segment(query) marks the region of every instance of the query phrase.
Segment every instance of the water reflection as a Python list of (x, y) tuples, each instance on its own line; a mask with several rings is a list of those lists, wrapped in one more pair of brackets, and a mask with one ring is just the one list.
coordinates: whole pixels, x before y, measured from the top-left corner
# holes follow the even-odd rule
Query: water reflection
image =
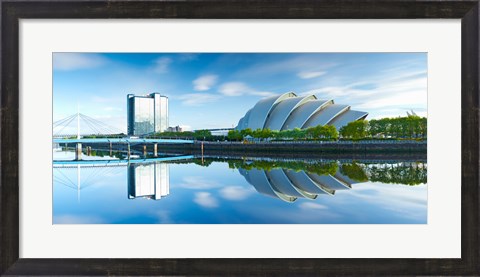
[(178, 157), (174, 160), (137, 159), (133, 160), (115, 159), (98, 156), (86, 156), (84, 161), (72, 161), (68, 153), (56, 153), (54, 165), (53, 207), (54, 223), (198, 223), (202, 224), (215, 223), (277, 223), (427, 223), (427, 161), (334, 160), (325, 159), (218, 157)]
[(329, 175), (320, 175), (303, 171), (295, 171), (287, 169), (273, 169), (269, 171), (256, 169), (247, 170), (243, 169), (239, 169), (240, 174), (244, 176), (248, 183), (254, 186), (258, 192), (269, 196), (275, 197), (288, 202), (292, 202), (300, 198), (315, 199), (319, 195), (333, 195), (336, 190), (341, 190), (350, 189), (353, 182), (349, 183), (345, 181), (349, 177), (343, 176), (337, 172), (335, 176)]
[(259, 193), (288, 202), (293, 202), (300, 198), (315, 199), (320, 195), (334, 195), (336, 191), (352, 189), (352, 185), (369, 181), (405, 185), (418, 185), (427, 183), (427, 163), (422, 161), (418, 162), (407, 161), (397, 162), (391, 161), (382, 163), (378, 161), (359, 163), (355, 161), (307, 160), (267, 159), (236, 159), (209, 158), (200, 160), (196, 159), (185, 161), (176, 161), (171, 163), (193, 163), (207, 167), (214, 161), (228, 163), (230, 168), (236, 168), (249, 184), (253, 186)]
[(170, 190), (169, 169), (169, 164), (165, 163), (154, 163), (150, 164), (129, 164), (127, 173), (128, 187), (128, 199), (143, 198), (158, 200), (168, 195)]
[[(90, 186), (95, 178), (107, 175), (111, 168), (127, 166), (127, 175), (128, 199), (144, 198), (148, 199), (159, 200), (169, 195), (170, 191), (170, 179), (169, 174), (170, 164), (196, 164), (207, 168), (213, 162), (221, 162), (228, 163), (230, 168), (236, 169), (255, 190), (261, 194), (288, 202), (293, 202), (300, 198), (315, 199), (320, 195), (334, 195), (337, 190), (350, 190), (354, 184), (360, 184), (368, 181), (406, 185), (418, 185), (427, 183), (427, 165), (423, 162), (375, 163), (371, 164), (367, 163), (330, 161), (280, 160), (263, 160), (206, 158), (202, 159), (188, 157), (184, 159), (176, 159), (170, 161), (154, 162), (147, 160), (133, 161), (112, 161), (98, 160), (83, 166), (79, 164), (69, 166), (68, 163), (63, 162), (55, 167), (54, 176), (55, 182), (76, 189), (80, 199), (80, 190)], [(62, 170), (76, 168), (76, 176), (70, 177)], [(87, 180), (82, 180), (82, 171), (88, 173)], [(95, 169), (94, 173), (88, 172), (88, 168)]]
[[(315, 199), (319, 195), (334, 195), (337, 190), (346, 190), (351, 189), (353, 184), (362, 183), (369, 181), (398, 184), (411, 185), (423, 184), (427, 182), (427, 170), (426, 163), (420, 162), (406, 162), (386, 164), (360, 164), (356, 162), (345, 163), (335, 162), (316, 163), (301, 161), (268, 161), (262, 160), (252, 161), (244, 160), (242, 161), (230, 162), (232, 166), (238, 168), (240, 173), (259, 193), (280, 199), (287, 202), (292, 202), (300, 198)], [(300, 167), (305, 170), (299, 170)]]

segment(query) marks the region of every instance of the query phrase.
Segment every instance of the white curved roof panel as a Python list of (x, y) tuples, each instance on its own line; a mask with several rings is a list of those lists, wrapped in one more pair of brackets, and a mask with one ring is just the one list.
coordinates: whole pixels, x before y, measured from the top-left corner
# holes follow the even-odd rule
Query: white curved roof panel
[(267, 121), (264, 127), (273, 130), (280, 130), (293, 111), (309, 101), (315, 100), (317, 98), (313, 95), (310, 95), (302, 97), (294, 97), (286, 99), (277, 104), (268, 117)]
[(333, 190), (341, 190), (350, 189), (351, 187), (345, 184), (334, 177), (330, 175), (320, 175), (311, 173), (307, 173), (308, 176), (317, 183), (321, 184)]
[(327, 188), (320, 184), (318, 184), (311, 179), (304, 171), (300, 171), (298, 172), (291, 170), (285, 170), (285, 172), (288, 177), (296, 187), (304, 191), (314, 194), (332, 194), (335, 192), (334, 191), (328, 188)]
[[(262, 194), (281, 199), (287, 202), (293, 202), (298, 198), (288, 195), (287, 195), (278, 191), (274, 190), (264, 170), (252, 169), (246, 172), (244, 170), (243, 174), (248, 182), (255, 187), (258, 192)], [(247, 177), (245, 175), (249, 175)]]
[(280, 130), (288, 130), (296, 128), (301, 128), (310, 117), (318, 111), (334, 103), (333, 100), (313, 100), (315, 101), (310, 101), (301, 106), (301, 108), (294, 110), (284, 124)]
[(353, 110), (349, 110), (345, 112), (334, 118), (329, 124), (335, 126), (338, 130), (349, 123), (354, 121), (366, 118), (369, 114), (366, 112), (357, 111)]
[(253, 130), (259, 129), (263, 129), (266, 122), (271, 111), (276, 104), (288, 98), (297, 96), (292, 92), (288, 92), (283, 94), (279, 96), (278, 95), (266, 98), (261, 100), (252, 108), (249, 116), (246, 120), (246, 128), (250, 128)]
[(294, 186), (290, 180), (282, 169), (273, 169), (266, 172), (267, 175), (274, 189), (284, 194), (296, 197), (303, 197), (311, 199), (315, 199), (315, 195), (301, 190)]
[(317, 112), (309, 118), (301, 128), (305, 128), (314, 127), (320, 125), (326, 125), (336, 117), (350, 108), (350, 106), (346, 105), (344, 105), (332, 104)]

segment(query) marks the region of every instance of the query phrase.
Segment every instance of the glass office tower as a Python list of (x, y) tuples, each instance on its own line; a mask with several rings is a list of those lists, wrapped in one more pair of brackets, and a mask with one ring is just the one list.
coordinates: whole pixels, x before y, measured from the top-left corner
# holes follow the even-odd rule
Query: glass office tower
[(168, 126), (168, 97), (160, 95), (159, 93), (153, 93), (143, 96), (136, 96), (132, 94), (127, 94), (127, 115), (128, 135), (134, 135), (136, 136), (165, 131)]

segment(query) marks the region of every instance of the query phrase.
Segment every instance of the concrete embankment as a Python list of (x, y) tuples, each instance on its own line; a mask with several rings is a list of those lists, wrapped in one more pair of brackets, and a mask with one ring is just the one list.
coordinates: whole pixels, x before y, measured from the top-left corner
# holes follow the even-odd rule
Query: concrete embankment
[[(427, 142), (401, 141), (369, 141), (351, 142), (347, 141), (331, 142), (301, 142), (297, 141), (287, 142), (258, 142), (252, 143), (230, 142), (205, 142), (197, 141), (192, 144), (157, 144), (158, 153), (171, 153), (201, 155), (203, 150), (203, 155), (221, 155), (223, 154), (252, 156), (263, 155), (306, 155), (324, 155), (328, 154), (340, 156), (346, 155), (350, 156), (355, 155), (363, 156), (367, 154), (371, 156), (379, 155), (398, 156), (413, 154), (416, 156), (426, 157), (427, 151)], [(131, 146), (132, 151), (142, 152), (145, 150), (149, 152), (153, 151), (153, 144), (137, 144)], [(91, 146), (98, 149), (108, 149), (110, 145), (96, 144), (85, 144), (85, 146)], [(119, 144), (112, 147), (116, 150), (125, 151), (127, 145)]]
[(274, 152), (284, 152), (288, 153), (295, 152), (310, 152), (333, 153), (350, 153), (373, 152), (383, 152), (387, 153), (400, 152), (422, 152), (426, 153), (428, 144), (420, 142), (377, 142), (373, 141), (365, 142), (265, 142), (249, 143), (227, 142), (200, 142), (198, 141), (193, 144), (187, 145), (158, 145), (159, 149), (188, 149), (197, 152), (202, 150), (202, 144), (204, 152), (220, 151), (225, 152)]
[[(231, 142), (202, 142), (198, 141), (192, 144), (157, 144), (158, 153), (169, 153), (193, 155), (218, 156), (240, 156), (259, 157), (263, 156), (274, 157), (327, 157), (355, 159), (381, 159), (386, 157), (395, 159), (420, 160), (426, 160), (427, 156), (427, 145), (425, 142), (399, 141), (392, 141), (332, 142), (264, 142), (251, 143)], [(137, 153), (142, 153), (146, 151), (153, 154), (154, 144), (137, 144), (131, 146), (131, 150)], [(95, 149), (100, 149), (109, 150), (109, 144), (85, 144), (85, 146), (91, 146)], [(113, 150), (123, 152), (127, 150), (127, 145), (121, 144), (113, 145)]]
[[(314, 151), (342, 153), (343, 152), (358, 152), (371, 151), (376, 152), (380, 151), (393, 152), (419, 152), (426, 151), (426, 143), (414, 143), (408, 142), (404, 143), (398, 142), (393, 143), (377, 142), (360, 143), (344, 142), (276, 142), (254, 143), (207, 143), (209, 142), (203, 144), (205, 149), (217, 150), (215, 149), (224, 150), (259, 151), (289, 151), (301, 151), (310, 152)], [(197, 142), (197, 150), (199, 143), (201, 146), (201, 143)]]
[[(397, 158), (401, 159), (405, 157), (421, 160), (426, 160), (427, 156), (427, 144), (411, 142), (401, 143), (397, 142), (391, 143), (379, 142), (381, 143), (358, 143), (330, 142), (326, 143), (314, 142), (258, 143), (253, 143), (245, 144), (241, 143), (219, 142), (203, 142), (203, 155), (229, 155), (258, 157), (263, 156), (282, 157), (286, 156), (290, 157), (319, 156), (324, 157), (331, 156), (337, 158), (347, 157), (349, 158), (374, 159), (387, 156), (391, 158)], [(159, 151), (165, 151), (198, 155), (202, 155), (202, 142), (197, 142), (194, 144), (181, 146), (179, 145), (159, 145)]]

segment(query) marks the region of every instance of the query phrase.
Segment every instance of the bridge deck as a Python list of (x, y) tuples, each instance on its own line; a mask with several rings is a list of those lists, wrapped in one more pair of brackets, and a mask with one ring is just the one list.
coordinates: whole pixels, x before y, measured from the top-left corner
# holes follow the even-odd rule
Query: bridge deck
[(193, 140), (175, 139), (152, 139), (130, 138), (88, 138), (72, 139), (54, 138), (52, 143), (111, 143), (159, 143), (176, 144), (174, 143), (181, 144), (191, 144), (195, 142)]

